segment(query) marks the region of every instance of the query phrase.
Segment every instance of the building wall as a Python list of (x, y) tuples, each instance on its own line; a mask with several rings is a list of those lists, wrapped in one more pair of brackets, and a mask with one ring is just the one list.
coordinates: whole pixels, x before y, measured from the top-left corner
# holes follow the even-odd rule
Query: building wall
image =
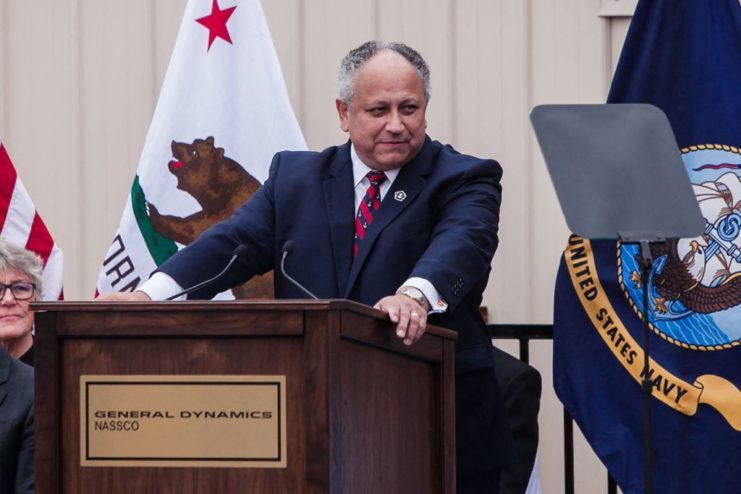
[[(532, 107), (545, 103), (603, 103), (636, 0), (262, 0), (292, 102), (310, 148), (320, 149), (347, 139), (339, 129), (334, 107), (336, 70), (343, 53), (369, 39), (401, 40), (418, 49), (432, 66), (432, 97), (428, 113), (429, 134), (467, 153), (498, 159), (504, 167), (501, 242), (485, 298), (492, 322), (551, 323), (555, 272), (568, 232), (527, 117)], [(0, 135), (24, 183), (65, 256), (65, 292), (68, 299), (90, 299), (104, 254), (111, 242), (128, 193), (187, 0), (0, 0)], [(531, 359), (544, 376), (540, 474), (544, 493), (563, 493), (561, 409), (551, 387), (551, 343), (534, 344)], [(603, 492), (607, 475), (582, 439), (577, 439), (577, 492)], [(204, 3), (204, 14), (210, 10), (211, 0), (194, 0)], [(236, 4), (238, 0), (220, 0), (222, 7)]]

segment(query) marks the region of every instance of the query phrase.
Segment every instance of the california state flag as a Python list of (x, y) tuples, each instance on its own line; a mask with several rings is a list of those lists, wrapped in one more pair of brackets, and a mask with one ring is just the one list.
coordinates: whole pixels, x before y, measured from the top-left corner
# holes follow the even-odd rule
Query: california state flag
[(43, 300), (63, 300), (63, 254), (54, 241), (37, 211), (28, 193), (17, 175), (16, 171), (4, 146), (0, 142), (0, 237), (17, 246), (24, 247), (40, 256), (43, 262)]
[[(259, 0), (189, 0), (129, 196), (114, 240), (103, 261), (97, 284), (97, 292), (134, 291), (162, 263), (177, 250), (190, 243), (209, 226), (228, 217), (238, 206), (252, 195), (266, 178), (272, 157), (278, 150), (306, 150), (306, 145), (290, 104), (279, 64)], [(253, 281), (233, 293), (240, 298), (269, 297), (272, 293), (272, 277)], [(220, 298), (232, 298), (230, 292)]]

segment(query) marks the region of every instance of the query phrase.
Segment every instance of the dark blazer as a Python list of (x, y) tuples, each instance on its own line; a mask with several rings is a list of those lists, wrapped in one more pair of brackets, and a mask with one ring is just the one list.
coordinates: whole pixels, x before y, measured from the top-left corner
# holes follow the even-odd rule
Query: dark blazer
[(34, 493), (34, 375), (31, 367), (12, 358), (4, 349), (0, 348), (0, 493)]
[[(385, 296), (391, 295), (411, 276), (429, 279), (450, 306), (445, 314), (431, 316), (428, 322), (458, 331), (456, 374), (476, 374), (478, 393), (484, 388), (479, 384), (492, 381), (493, 365), (491, 343), (478, 311), (498, 241), (501, 166), (496, 162), (459, 154), (453, 148), (427, 139), (416, 157), (404, 166), (384, 198), (361, 244), (356, 259), (352, 258), (355, 211), (353, 177), (349, 143), (319, 152), (281, 152), (274, 157), (266, 183), (231, 218), (211, 228), (192, 244), (161, 266), (160, 270), (170, 275), (184, 288), (213, 276), (224, 267), (238, 244), (244, 244), (249, 252), (239, 269), (234, 269), (218, 282), (194, 294), (194, 298), (206, 298), (279, 266), (282, 247), (287, 240), (294, 240), (295, 248), (286, 261), (286, 271), (321, 299), (345, 298), (372, 305)], [(506, 427), (494, 428), (489, 424), (470, 440), (487, 441), (486, 450), (467, 460), (475, 467), (489, 468), (507, 460), (509, 456)], [(282, 276), (275, 275), (276, 298), (305, 298), (303, 293)], [(485, 414), (489, 419), (501, 412), (494, 381), (487, 410), (477, 409), (476, 421)], [(459, 433), (459, 462), (471, 449), (463, 448), (469, 440)], [(459, 421), (469, 419), (469, 410), (458, 410)]]
[(494, 352), (495, 367), (500, 391), (504, 404), (507, 417), (515, 444), (516, 461), (502, 469), (500, 481), (500, 494), (521, 494), (526, 491), (536, 458), (539, 439), (538, 412), (539, 414), (542, 383), (540, 373), (530, 365), (495, 347)]
[(33, 367), (33, 358), (34, 348), (32, 345), (25, 353), (18, 358), (20, 361), (32, 367)]

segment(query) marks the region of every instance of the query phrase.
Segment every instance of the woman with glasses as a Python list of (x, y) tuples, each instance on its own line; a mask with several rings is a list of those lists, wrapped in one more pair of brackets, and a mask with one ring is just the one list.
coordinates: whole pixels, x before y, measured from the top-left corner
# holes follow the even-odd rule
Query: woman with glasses
[(42, 286), (42, 263), (40, 258), (34, 253), (0, 239), (0, 344), (9, 355), (33, 366), (33, 338), (32, 333), (34, 321), (34, 316), (29, 307), (31, 302), (40, 299)]
[(0, 239), (0, 493), (34, 493), (34, 372), (32, 367), (15, 359), (30, 360), (33, 341), (32, 333), (34, 316), (29, 308), (30, 302), (40, 297), (42, 264), (37, 255)]

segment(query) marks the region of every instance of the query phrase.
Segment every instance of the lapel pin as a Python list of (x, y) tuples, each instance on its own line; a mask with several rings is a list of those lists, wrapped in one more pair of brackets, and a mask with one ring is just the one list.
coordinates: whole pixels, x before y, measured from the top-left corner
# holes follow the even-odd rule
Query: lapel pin
[(405, 192), (403, 191), (396, 191), (394, 195), (394, 199), (399, 202), (401, 202), (405, 200), (407, 196)]

